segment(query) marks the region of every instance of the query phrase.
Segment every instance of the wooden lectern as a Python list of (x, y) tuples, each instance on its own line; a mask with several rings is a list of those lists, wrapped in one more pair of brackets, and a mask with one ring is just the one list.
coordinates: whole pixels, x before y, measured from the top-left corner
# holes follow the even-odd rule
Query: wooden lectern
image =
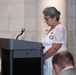
[(2, 75), (43, 75), (43, 48), (42, 43), (34, 42), (30, 41), (16, 40), (14, 39), (0, 38), (0, 49), (2, 49), (2, 55), (1, 60), (2, 62), (1, 67)]

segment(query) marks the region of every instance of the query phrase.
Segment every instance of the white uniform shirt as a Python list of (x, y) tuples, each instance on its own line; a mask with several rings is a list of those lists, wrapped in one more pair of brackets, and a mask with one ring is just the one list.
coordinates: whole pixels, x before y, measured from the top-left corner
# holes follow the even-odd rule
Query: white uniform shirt
[(51, 47), (53, 43), (62, 43), (62, 45), (60, 49), (57, 51), (66, 50), (66, 46), (67, 36), (67, 32), (65, 27), (61, 24), (58, 25), (51, 31), (47, 34), (47, 31), (45, 34), (42, 39), (42, 42), (45, 48), (44, 51), (44, 53)]
[[(47, 31), (45, 34), (42, 39), (43, 46), (45, 47), (44, 50), (44, 54), (51, 46), (52, 48), (52, 44), (55, 43), (61, 43), (63, 45), (61, 47), (57, 52), (63, 51), (68, 49), (66, 47), (67, 35), (66, 28), (61, 24), (58, 25), (52, 30), (47, 34)], [(44, 71), (44, 75), (52, 75), (52, 57), (49, 58), (45, 60)]]

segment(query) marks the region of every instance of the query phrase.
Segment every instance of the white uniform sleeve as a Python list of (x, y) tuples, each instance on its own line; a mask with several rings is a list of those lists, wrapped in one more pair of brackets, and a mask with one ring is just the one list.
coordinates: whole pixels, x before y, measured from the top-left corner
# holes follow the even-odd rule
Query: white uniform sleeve
[(54, 32), (54, 36), (53, 43), (66, 43), (66, 37), (67, 39), (66, 34), (66, 29), (64, 27), (60, 26), (56, 28)]

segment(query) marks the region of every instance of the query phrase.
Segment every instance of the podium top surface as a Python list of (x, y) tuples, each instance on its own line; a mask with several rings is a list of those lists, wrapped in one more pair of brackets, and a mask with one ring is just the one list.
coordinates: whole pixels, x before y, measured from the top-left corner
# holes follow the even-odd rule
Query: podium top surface
[(19, 50), (24, 49), (34, 49), (38, 50), (42, 49), (43, 46), (42, 43), (29, 41), (22, 40), (10, 39), (4, 38), (0, 38), (0, 48), (2, 49), (13, 50), (17, 50), (21, 49)]

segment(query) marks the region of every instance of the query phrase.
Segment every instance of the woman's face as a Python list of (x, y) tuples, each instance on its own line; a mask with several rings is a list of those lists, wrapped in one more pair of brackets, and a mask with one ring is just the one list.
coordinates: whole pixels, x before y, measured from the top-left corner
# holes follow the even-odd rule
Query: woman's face
[(54, 24), (54, 18), (52, 18), (49, 16), (44, 16), (45, 22), (46, 22), (48, 26), (53, 26)]

